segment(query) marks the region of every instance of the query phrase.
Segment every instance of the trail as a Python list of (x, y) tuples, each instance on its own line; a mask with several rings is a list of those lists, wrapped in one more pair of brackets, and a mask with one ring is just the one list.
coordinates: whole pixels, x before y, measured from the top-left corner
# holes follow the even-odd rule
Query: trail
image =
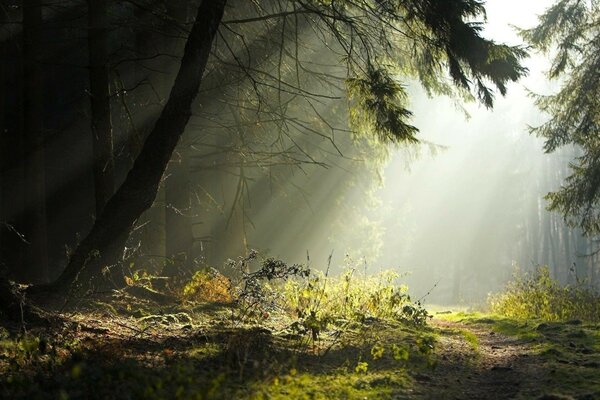
[[(431, 324), (439, 330), (440, 334), (437, 352), (439, 356), (436, 368), (429, 374), (416, 376), (419, 386), (414, 394), (420, 398), (443, 399), (502, 399), (525, 398), (545, 398), (539, 386), (545, 378), (539, 365), (544, 362), (534, 352), (532, 345), (523, 341), (494, 332), (484, 324), (475, 325), (434, 319)], [(550, 399), (563, 397), (546, 397)]]

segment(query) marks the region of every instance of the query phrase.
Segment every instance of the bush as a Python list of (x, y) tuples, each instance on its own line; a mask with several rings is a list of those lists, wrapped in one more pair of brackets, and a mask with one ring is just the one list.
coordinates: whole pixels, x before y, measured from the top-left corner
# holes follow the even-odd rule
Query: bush
[(429, 315), (419, 302), (413, 302), (407, 292), (406, 286), (397, 284), (398, 274), (388, 271), (375, 275), (358, 277), (355, 269), (350, 265), (345, 272), (335, 277), (329, 276), (328, 272), (313, 271), (307, 266), (299, 264), (289, 264), (273, 258), (260, 259), (257, 252), (252, 251), (248, 256), (229, 261), (227, 266), (233, 273), (234, 277), (232, 281), (214, 270), (202, 271), (196, 273), (183, 289), (183, 297), (193, 301), (208, 302), (212, 301), (231, 302), (236, 305), (233, 320), (246, 323), (263, 323), (273, 312), (290, 317), (293, 321), (291, 328), (295, 333), (308, 336), (317, 341), (322, 332), (331, 329), (342, 330), (367, 326), (376, 321), (398, 322), (415, 326), (424, 326)]
[(550, 272), (547, 266), (541, 266), (531, 273), (525, 273), (517, 271), (503, 292), (490, 296), (489, 303), (493, 312), (510, 317), (527, 319), (536, 318), (548, 321), (564, 321), (577, 319), (592, 322), (600, 322), (600, 295), (593, 289), (581, 283), (574, 285), (562, 285), (550, 276)]
[(292, 280), (286, 282), (284, 293), (287, 308), (298, 317), (298, 329), (312, 334), (313, 339), (317, 338), (319, 333), (332, 325), (338, 328), (345, 327), (356, 323), (363, 324), (375, 321), (394, 321), (414, 325), (425, 325), (428, 315), (427, 311), (417, 302), (412, 302), (406, 286), (397, 284), (398, 275), (390, 271), (383, 272), (376, 275), (360, 277), (355, 276), (356, 269), (350, 268), (337, 277), (331, 277), (321, 272), (314, 273), (309, 279), (304, 281)]
[(231, 281), (226, 277), (213, 269), (207, 269), (196, 272), (188, 283), (186, 283), (182, 290), (182, 297), (187, 300), (203, 302), (212, 302), (229, 303), (233, 301), (232, 288)]

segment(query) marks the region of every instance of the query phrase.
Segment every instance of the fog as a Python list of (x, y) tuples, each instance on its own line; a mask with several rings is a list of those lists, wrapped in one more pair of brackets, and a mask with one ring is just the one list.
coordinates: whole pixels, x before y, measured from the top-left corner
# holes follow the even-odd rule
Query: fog
[[(464, 303), (483, 302), (488, 293), (500, 289), (517, 267), (525, 270), (548, 263), (557, 278), (569, 282), (572, 263), (581, 268), (591, 261), (585, 256), (590, 243), (563, 225), (561, 218), (546, 211), (543, 195), (559, 186), (566, 173), (569, 159), (573, 154), (573, 148), (549, 155), (543, 153), (541, 140), (528, 134), (528, 126), (540, 124), (544, 118), (537, 110), (529, 93), (549, 93), (553, 89), (545, 79), (546, 60), (543, 55), (533, 54), (525, 63), (531, 72), (525, 80), (511, 85), (505, 98), (498, 96), (493, 111), (475, 103), (461, 104), (451, 99), (441, 97), (429, 98), (416, 82), (409, 85), (413, 122), (420, 130), (419, 138), (424, 142), (418, 149), (395, 148), (382, 168), (381, 181), (356, 170), (312, 168), (305, 176), (292, 181), (307, 189), (306, 201), (300, 203), (279, 198), (270, 198), (257, 215), (248, 231), (248, 245), (291, 262), (310, 262), (314, 268), (324, 268), (331, 254), (333, 271), (346, 267), (365, 268), (372, 272), (382, 269), (393, 269), (399, 272), (417, 297), (426, 295), (429, 302)], [(512, 25), (525, 28), (533, 26), (537, 16), (549, 5), (549, 1), (497, 1), (487, 1), (488, 19), (485, 36), (514, 45), (522, 43)], [(350, 182), (340, 196), (340, 180)]]
[[(252, 250), (293, 263), (309, 263), (312, 268), (338, 271), (350, 267), (373, 272), (390, 268), (400, 273), (418, 298), (426, 294), (429, 302), (471, 303), (484, 301), (488, 293), (500, 289), (516, 268), (527, 270), (547, 263), (554, 277), (567, 284), (580, 275), (594, 279), (594, 259), (585, 256), (593, 250), (593, 243), (565, 225), (560, 215), (546, 211), (545, 194), (559, 187), (577, 150), (568, 147), (553, 154), (543, 154), (543, 141), (530, 135), (527, 127), (539, 125), (545, 118), (536, 108), (530, 93), (551, 93), (553, 89), (545, 77), (548, 55), (534, 54), (524, 61), (530, 76), (508, 87), (507, 97), (496, 96), (494, 110), (434, 94), (430, 98), (418, 82), (400, 75), (408, 93), (412, 124), (419, 128), (420, 146), (387, 146), (350, 130), (345, 84), (348, 72), (342, 59), (345, 55), (327, 33), (303, 18), (293, 24), (251, 18), (249, 24), (229, 25), (216, 45), (186, 131), (168, 166), (154, 206), (139, 219), (128, 246), (134, 267), (161, 273), (168, 264), (188, 263), (182, 272), (208, 266), (220, 269), (225, 261), (242, 257)], [(183, 37), (177, 35), (152, 47), (124, 27), (139, 20), (135, 10), (125, 5), (114, 8), (121, 21), (117, 29), (123, 40), (140, 45), (145, 57), (133, 64), (126, 53), (118, 63), (119, 92), (111, 101), (113, 112), (116, 186), (124, 180), (145, 134), (152, 128), (170, 91), (183, 47)], [(67, 262), (68, 255), (93, 222), (92, 142), (78, 132), (88, 122), (81, 114), (63, 111), (71, 106), (52, 103), (51, 114), (63, 116), (54, 136), (48, 140), (48, 172), (50, 277), (57, 276)], [(500, 43), (523, 44), (513, 26), (531, 27), (551, 1), (486, 1), (487, 19), (483, 35)], [(87, 78), (83, 69), (61, 67), (62, 78), (55, 82), (77, 82), (60, 90), (64, 98), (82, 99)], [(14, 247), (26, 252), (28, 246), (12, 234), (4, 257), (19, 262)], [(243, 2), (228, 10), (230, 20), (254, 14), (252, 4)], [(15, 220), (21, 210), (12, 199), (5, 208), (6, 220)], [(81, 51), (77, 38), (69, 50), (76, 59)], [(399, 65), (408, 53), (400, 42)], [(6, 175), (18, 181), (19, 168)], [(74, 198), (73, 203), (62, 201), (65, 193)], [(165, 49), (174, 57), (157, 57)]]

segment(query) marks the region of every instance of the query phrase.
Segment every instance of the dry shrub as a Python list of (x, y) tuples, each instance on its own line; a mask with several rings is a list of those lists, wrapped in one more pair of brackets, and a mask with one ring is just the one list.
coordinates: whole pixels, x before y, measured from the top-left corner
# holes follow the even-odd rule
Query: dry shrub
[(203, 270), (196, 272), (188, 283), (186, 283), (182, 290), (182, 297), (187, 300), (202, 302), (210, 302), (231, 303), (233, 300), (231, 280), (213, 269), (209, 270)]

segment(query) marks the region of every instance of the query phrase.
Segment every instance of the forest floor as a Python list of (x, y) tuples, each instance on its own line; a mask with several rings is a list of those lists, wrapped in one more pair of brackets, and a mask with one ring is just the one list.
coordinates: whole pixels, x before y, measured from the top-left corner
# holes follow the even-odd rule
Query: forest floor
[(424, 390), (425, 398), (484, 399), (526, 399), (530, 398), (545, 399), (600, 399), (600, 327), (587, 325), (578, 320), (565, 323), (545, 323), (537, 321), (522, 321), (481, 314), (449, 313), (433, 320), (432, 324), (439, 332), (437, 351), (442, 360), (431, 374), (430, 387)]
[(235, 321), (232, 306), (220, 304), (174, 305), (167, 307), (124, 297), (93, 301), (76, 311), (62, 310), (61, 319), (46, 327), (29, 328), (25, 334), (22, 327), (7, 325), (0, 327), (0, 398), (17, 399), (396, 399), (600, 399), (600, 326), (574, 321), (559, 323), (514, 320), (477, 313), (437, 312), (425, 328), (374, 320), (361, 327), (349, 325), (345, 331), (324, 332), (317, 338), (299, 335), (290, 330), (290, 320), (275, 313), (251, 324)]

